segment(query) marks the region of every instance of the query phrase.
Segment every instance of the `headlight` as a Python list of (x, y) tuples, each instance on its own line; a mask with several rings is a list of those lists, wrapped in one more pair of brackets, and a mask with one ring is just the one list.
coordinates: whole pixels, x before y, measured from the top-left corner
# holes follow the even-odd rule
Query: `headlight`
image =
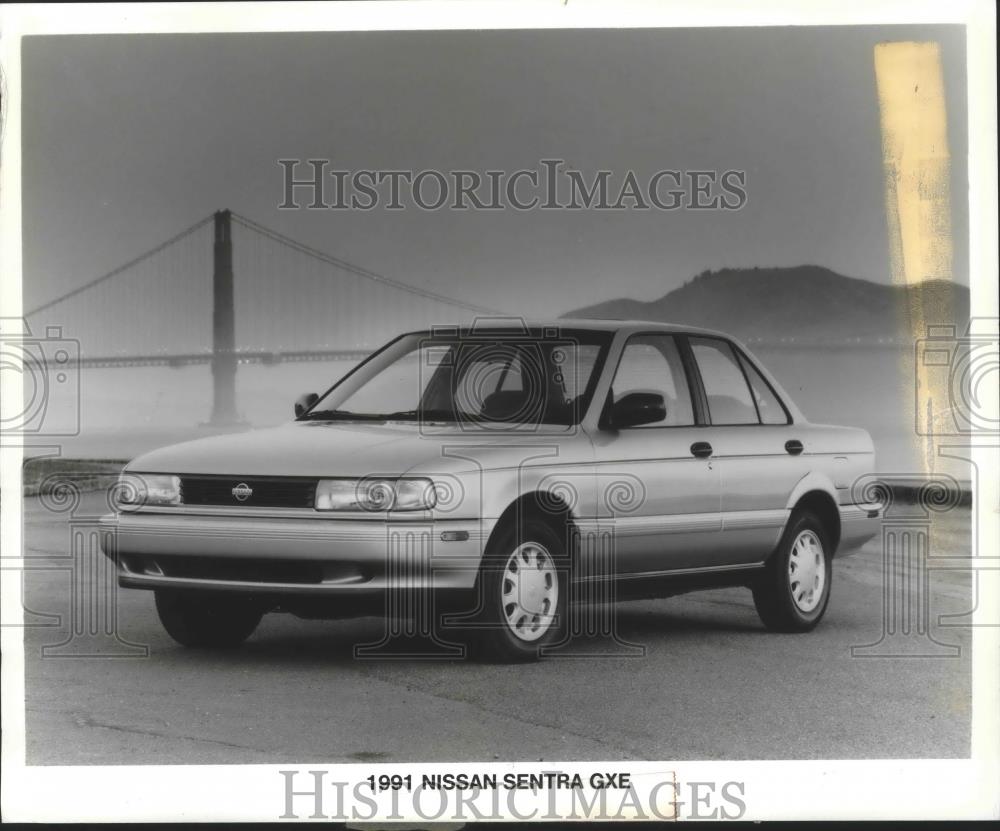
[(436, 491), (433, 483), (430, 479), (415, 478), (394, 480), (388, 479), (334, 479), (320, 480), (316, 487), (315, 510), (326, 511), (371, 511), (375, 512), (425, 510), (433, 508), (436, 503)]
[(136, 508), (146, 505), (180, 505), (180, 478), (172, 475), (123, 473), (119, 477), (114, 496), (115, 504), (124, 509)]

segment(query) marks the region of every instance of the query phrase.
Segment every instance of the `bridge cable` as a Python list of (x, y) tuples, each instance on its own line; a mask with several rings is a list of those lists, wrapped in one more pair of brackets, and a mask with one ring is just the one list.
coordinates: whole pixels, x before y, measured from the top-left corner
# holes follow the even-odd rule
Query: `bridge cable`
[(473, 304), (452, 298), (389, 278), (381, 274), (351, 263), (288, 237), (278, 232), (261, 225), (246, 217), (232, 212), (232, 218), (248, 229), (301, 253), (322, 261), (340, 269), (375, 282), (431, 300), (475, 312), (494, 315), (503, 315), (507, 313), (498, 310)]
[(157, 254), (213, 220), (214, 215), (210, 215), (172, 237), (161, 244), (105, 274), (54, 299), (43, 304), (24, 314), (25, 318), (34, 315), (83, 292), (105, 281), (122, 273)]

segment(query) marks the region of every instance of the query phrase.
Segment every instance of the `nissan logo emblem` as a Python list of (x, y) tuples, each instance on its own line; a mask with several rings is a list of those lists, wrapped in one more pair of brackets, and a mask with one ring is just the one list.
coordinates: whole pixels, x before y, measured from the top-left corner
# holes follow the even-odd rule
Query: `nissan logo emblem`
[(245, 483), (240, 483), (231, 489), (232, 494), (238, 501), (243, 502), (250, 498), (254, 490)]

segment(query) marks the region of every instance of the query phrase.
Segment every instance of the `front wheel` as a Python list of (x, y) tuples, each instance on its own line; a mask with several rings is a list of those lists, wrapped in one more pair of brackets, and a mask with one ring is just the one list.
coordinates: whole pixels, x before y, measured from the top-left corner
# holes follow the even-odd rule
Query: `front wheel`
[(752, 587), (755, 606), (762, 621), (768, 629), (784, 632), (802, 632), (810, 630), (818, 624), (828, 605), (832, 575), (832, 551), (824, 526), (816, 516), (808, 512), (800, 512), (793, 515), (760, 581)]
[(537, 520), (527, 519), (519, 530), (512, 525), (491, 547), (484, 560), (480, 576), (480, 613), (476, 622), (475, 650), (486, 659), (511, 662), (537, 659), (544, 648), (560, 641), (566, 632), (569, 601), (568, 558), (565, 544), (550, 526)]
[(207, 592), (191, 592), (156, 590), (155, 595), (156, 608), (161, 622), (168, 634), (176, 641), (186, 647), (199, 648), (233, 648), (244, 642), (253, 632), (259, 623), (263, 614), (261, 607), (245, 597), (220, 595)]

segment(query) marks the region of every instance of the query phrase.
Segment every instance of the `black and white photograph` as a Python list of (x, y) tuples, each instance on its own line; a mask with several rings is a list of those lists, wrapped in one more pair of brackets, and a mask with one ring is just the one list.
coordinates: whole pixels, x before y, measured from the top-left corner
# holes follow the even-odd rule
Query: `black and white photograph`
[(852, 11), (818, 3), (542, 3), (410, 2), (35, 5), (0, 9), (2, 92), (0, 344), (2, 379), (3, 818), (24, 821), (296, 821), (462, 823), (489, 820), (995, 819), (998, 812), (998, 435), (996, 12), (991, 2), (880, 4)]

